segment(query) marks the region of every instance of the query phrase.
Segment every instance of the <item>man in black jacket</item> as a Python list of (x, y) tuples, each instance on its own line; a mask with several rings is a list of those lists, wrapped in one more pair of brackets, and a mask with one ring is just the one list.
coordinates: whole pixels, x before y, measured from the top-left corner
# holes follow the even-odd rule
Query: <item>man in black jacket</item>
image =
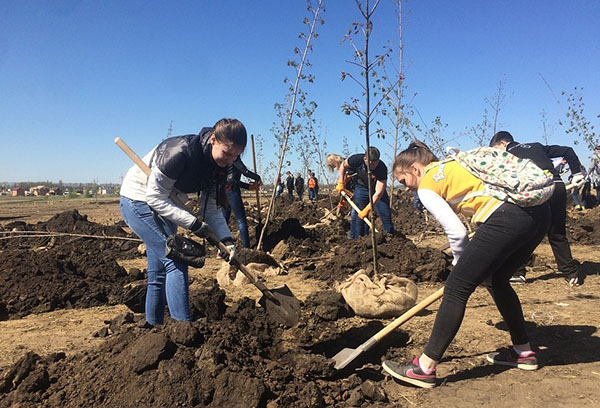
[[(490, 142), (491, 147), (505, 150), (518, 157), (530, 159), (539, 167), (552, 173), (555, 184), (555, 190), (548, 203), (551, 210), (551, 224), (548, 233), (548, 239), (555, 257), (559, 271), (564, 275), (570, 286), (578, 286), (584, 282), (578, 275), (579, 263), (572, 258), (570, 246), (566, 236), (566, 207), (567, 197), (565, 185), (558, 172), (554, 167), (551, 158), (562, 157), (567, 161), (572, 172), (572, 184), (576, 186), (584, 182), (584, 176), (580, 173), (581, 165), (579, 160), (572, 147), (553, 145), (543, 145), (539, 143), (521, 143), (515, 142), (511, 134), (505, 131), (500, 131), (494, 135)], [(526, 283), (524, 267), (511, 278), (511, 282)]]
[(294, 201), (294, 194), (293, 196), (294, 190), (294, 178), (291, 172), (289, 171), (285, 174), (287, 174), (286, 183), (286, 187), (288, 191), (288, 196), (290, 200), (290, 201)]

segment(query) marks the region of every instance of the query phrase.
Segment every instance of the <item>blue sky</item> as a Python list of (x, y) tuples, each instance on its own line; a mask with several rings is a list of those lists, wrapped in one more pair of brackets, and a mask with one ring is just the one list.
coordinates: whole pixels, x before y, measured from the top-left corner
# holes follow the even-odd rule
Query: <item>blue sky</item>
[[(275, 139), (270, 131), (277, 115), (272, 105), (285, 99), (286, 87), (282, 78), (295, 76), (286, 63), (299, 41), (306, 4), (304, 0), (141, 1), (7, 0), (0, 1), (0, 181), (120, 182), (131, 162), (112, 142), (119, 135), (141, 156), (164, 138), (172, 121), (172, 135), (194, 133), (224, 117), (238, 117), (249, 131), (263, 139), (263, 166), (276, 161)], [(556, 95), (580, 86), (588, 118), (599, 126), (600, 64), (600, 2), (594, 0), (454, 1), (415, 0), (403, 3), (404, 67), (407, 91), (427, 126), (438, 115), (448, 126), (442, 135), (450, 140), (481, 121), (485, 104), (496, 92), (499, 79), (505, 82), (506, 100), (498, 121), (520, 141), (542, 141), (540, 111), (546, 112), (551, 144), (573, 144), (573, 137), (557, 124), (565, 114), (540, 76), (544, 77)], [(352, 0), (326, 0), (325, 20), (310, 56), (315, 83), (303, 87), (319, 105), (314, 117), (321, 122), (330, 152), (342, 151), (342, 136), (348, 139), (351, 151), (361, 151), (365, 140), (354, 117), (342, 114), (340, 106), (361, 91), (350, 81), (340, 82), (340, 71), (350, 71), (351, 47), (340, 41), (352, 22), (360, 18)], [(395, 1), (382, 0), (375, 18), (373, 52), (378, 52), (385, 41), (397, 41)], [(474, 142), (464, 137), (455, 140), (463, 148), (474, 147)], [(391, 150), (383, 140), (371, 141), (388, 155)], [(581, 145), (575, 148), (586, 165), (589, 153)], [(300, 164), (294, 159), (289, 170), (300, 170)], [(248, 148), (243, 160), (252, 164)], [(414, 123), (424, 125), (418, 116)]]

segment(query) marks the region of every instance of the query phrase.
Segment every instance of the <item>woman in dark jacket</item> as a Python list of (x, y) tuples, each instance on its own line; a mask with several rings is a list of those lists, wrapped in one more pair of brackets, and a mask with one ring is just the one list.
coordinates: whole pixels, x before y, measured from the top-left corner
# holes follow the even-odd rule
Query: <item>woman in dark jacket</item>
[[(257, 191), (262, 183), (260, 176), (248, 169), (239, 157), (230, 167), (227, 176), (227, 181), (225, 189), (229, 207), (223, 206), (222, 210), (225, 220), (228, 221), (232, 210), (237, 220), (241, 240), (244, 248), (250, 248), (250, 243), (247, 219), (240, 188)], [(255, 181), (249, 184), (241, 181), (242, 175)]]
[(246, 145), (247, 136), (245, 126), (237, 119), (221, 119), (211, 128), (203, 128), (200, 133), (174, 137), (166, 139), (146, 155), (143, 160), (152, 170), (148, 177), (135, 165), (127, 173), (122, 184), (120, 206), (123, 218), (127, 224), (145, 243), (148, 263), (148, 282), (145, 309), (147, 322), (153, 325), (162, 324), (167, 303), (172, 318), (183, 321), (190, 320), (188, 277), (187, 265), (165, 257), (165, 244), (167, 236), (176, 232), (178, 225), (201, 236), (204, 222), (186, 210), (177, 206), (170, 197), (173, 192), (185, 203), (188, 193), (201, 193), (201, 213), (204, 220), (214, 231), (218, 238), (233, 250), (233, 239), (222, 213), (218, 210), (217, 195), (224, 188), (228, 167), (240, 156)]

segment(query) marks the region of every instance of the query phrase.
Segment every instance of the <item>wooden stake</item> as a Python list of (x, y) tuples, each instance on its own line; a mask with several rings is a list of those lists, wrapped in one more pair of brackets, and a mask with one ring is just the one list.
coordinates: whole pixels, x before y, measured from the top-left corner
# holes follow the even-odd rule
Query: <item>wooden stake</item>
[[(254, 136), (255, 135), (251, 134), (251, 143), (253, 162), (253, 167), (254, 173), (258, 174), (257, 173), (256, 158), (255, 151)], [(256, 197), (258, 212), (258, 223), (261, 224), (262, 222), (261, 210), (260, 199), (259, 191), (257, 190), (254, 192), (256, 193)], [(275, 188), (277, 187), (276, 185)]]

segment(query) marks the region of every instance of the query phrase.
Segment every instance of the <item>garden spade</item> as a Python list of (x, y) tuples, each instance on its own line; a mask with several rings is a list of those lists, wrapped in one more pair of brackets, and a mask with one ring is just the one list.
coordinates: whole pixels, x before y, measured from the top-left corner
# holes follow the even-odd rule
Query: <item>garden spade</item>
[[(300, 316), (300, 302), (293, 294), (287, 285), (284, 285), (269, 289), (265, 285), (262, 281), (254, 276), (235, 256), (229, 262), (238, 269), (248, 278), (251, 283), (261, 291), (263, 295), (259, 301), (259, 303), (265, 310), (272, 320), (287, 327), (292, 327), (297, 324)], [(146, 175), (150, 175), (151, 170), (129, 146), (119, 137), (116, 137), (115, 142), (138, 166)], [(207, 240), (225, 254), (231, 255), (229, 250), (216, 236), (213, 231), (206, 229)], [(174, 193), (170, 197), (178, 206), (187, 209), (184, 203), (180, 201)]]
[(385, 336), (410, 319), (419, 312), (424, 309), (437, 300), (443, 295), (443, 287), (438, 290), (414, 306), (406, 312), (394, 320), (370, 338), (365, 342), (355, 349), (351, 348), (345, 348), (336, 354), (332, 359), (335, 363), (335, 369), (340, 370), (344, 368), (363, 353), (379, 342)]

